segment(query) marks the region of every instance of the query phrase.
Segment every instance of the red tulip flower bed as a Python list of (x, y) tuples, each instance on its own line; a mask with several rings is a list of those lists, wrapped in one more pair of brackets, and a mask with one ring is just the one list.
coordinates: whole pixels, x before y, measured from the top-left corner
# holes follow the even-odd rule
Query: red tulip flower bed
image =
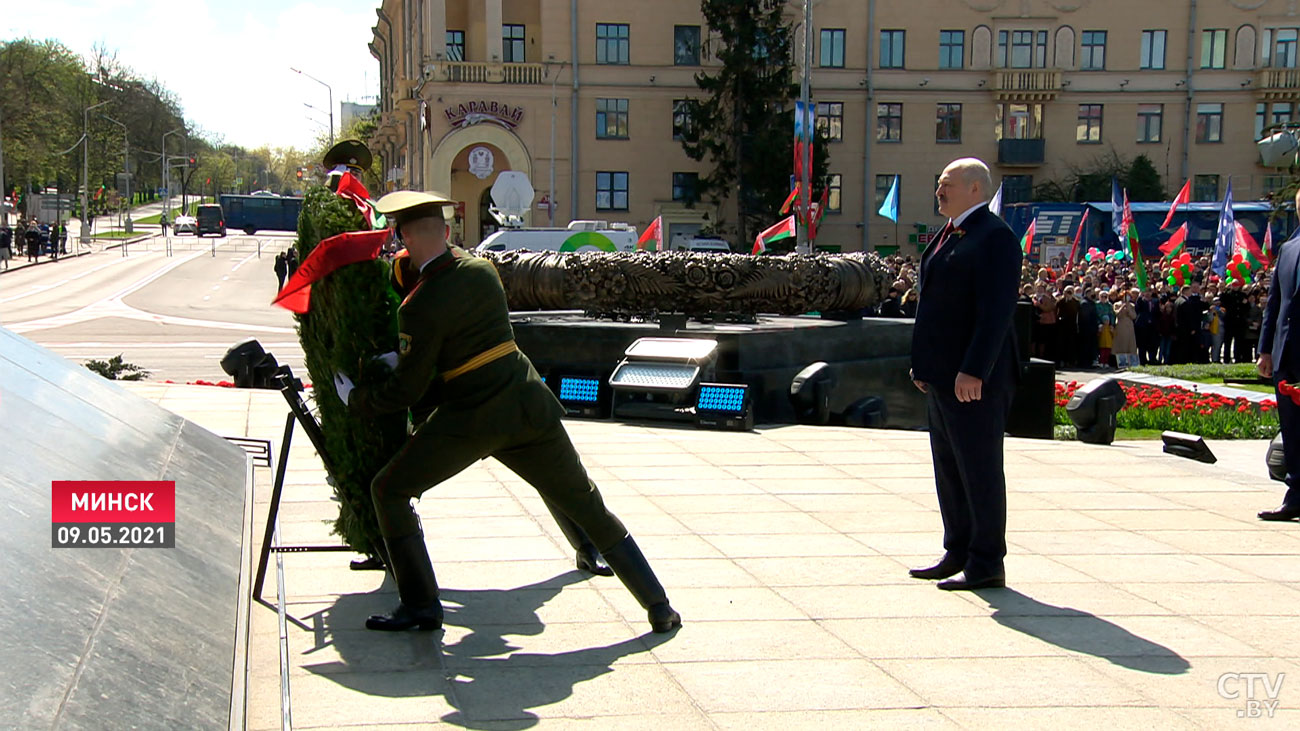
[[(1280, 431), (1275, 402), (1272, 398), (1255, 403), (1245, 398), (1231, 398), (1214, 393), (1197, 391), (1176, 386), (1164, 388), (1120, 382), (1128, 400), (1116, 418), (1119, 428), (1185, 432), (1207, 438), (1230, 439), (1270, 439)], [(1057, 424), (1071, 425), (1065, 407), (1082, 383), (1056, 383), (1055, 406), (1055, 420)]]

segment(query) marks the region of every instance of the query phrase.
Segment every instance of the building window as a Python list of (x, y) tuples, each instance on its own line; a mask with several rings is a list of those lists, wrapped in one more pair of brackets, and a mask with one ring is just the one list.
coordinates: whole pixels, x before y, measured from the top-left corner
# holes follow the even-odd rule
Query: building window
[(608, 172), (602, 171), (596, 173), (596, 209), (601, 210), (628, 210), (628, 172)]
[(840, 213), (842, 209), (842, 176), (839, 174), (828, 174), (825, 184), (827, 188), (827, 202), (826, 213)]
[(700, 66), (700, 27), (692, 25), (676, 25), (674, 29), (674, 64), (678, 66)]
[(1254, 139), (1258, 141), (1264, 136), (1263, 132), (1267, 125), (1267, 103), (1257, 103), (1256, 106), (1254, 128)]
[(1201, 61), (1201, 68), (1214, 69), (1225, 69), (1227, 33), (1227, 29), (1207, 29), (1202, 32)]
[(1266, 196), (1275, 194), (1284, 190), (1287, 186), (1289, 181), (1289, 177), (1285, 175), (1266, 175), (1262, 177), (1262, 191)]
[(596, 49), (596, 63), (611, 65), (629, 65), (629, 24), (597, 24)]
[(1264, 64), (1276, 68), (1297, 68), (1297, 46), (1298, 30), (1294, 28), (1264, 29), (1264, 39), (1261, 45), (1264, 56)]
[(446, 33), (446, 60), (450, 61), (461, 62), (465, 61), (465, 35), (464, 31), (458, 30), (448, 30)]
[(1165, 52), (1166, 30), (1144, 30), (1141, 37), (1140, 56), (1140, 68), (1144, 70), (1163, 70), (1165, 66)]
[(996, 119), (995, 136), (997, 140), (1008, 139), (1042, 139), (1043, 121), (1043, 104), (1015, 103), (1003, 103), (996, 108)]
[(1216, 143), (1222, 141), (1223, 103), (1199, 103), (1197, 106), (1196, 141), (1202, 143)]
[(1140, 104), (1138, 108), (1137, 125), (1137, 143), (1157, 143), (1161, 141), (1163, 104)]
[(1080, 70), (1104, 70), (1105, 65), (1106, 37), (1107, 31), (1083, 31), (1081, 35), (1081, 51)]
[[(873, 210), (878, 211), (883, 204), (895, 180), (895, 174), (877, 174), (875, 177), (875, 204)], [(899, 184), (898, 203), (901, 212), (901, 199), (902, 185), (900, 176)]]
[(692, 131), (689, 110), (690, 101), (686, 99), (678, 99), (673, 102), (672, 140), (691, 139)]
[(629, 100), (616, 98), (597, 98), (596, 103), (596, 138), (601, 139), (626, 139), (629, 135)]
[(956, 103), (938, 103), (936, 109), (936, 142), (950, 142), (955, 143), (961, 141), (962, 104)]
[(672, 177), (672, 200), (691, 204), (697, 201), (698, 173), (692, 172), (673, 172)]
[(842, 141), (843, 117), (843, 102), (817, 102), (816, 107), (816, 118), (815, 123), (817, 132), (825, 137), (830, 141)]
[(1193, 185), (1193, 202), (1214, 202), (1219, 200), (1219, 186), (1220, 176), (1216, 174), (1209, 174), (1205, 175), (1195, 175)]
[(1102, 135), (1102, 104), (1083, 104), (1078, 106), (1078, 116), (1076, 130), (1076, 142), (1083, 143), (1100, 144)]
[(1270, 124), (1275, 125), (1289, 123), (1292, 118), (1292, 104), (1289, 102), (1273, 102), (1271, 108), (1271, 119)]
[(820, 34), (820, 67), (844, 68), (845, 64), (844, 46), (845, 42), (845, 29), (821, 29)]
[(1033, 175), (1005, 175), (1001, 182), (1003, 189), (1003, 205), (1013, 203), (1028, 202), (1033, 200)]
[(503, 62), (510, 63), (525, 63), (525, 26), (518, 24), (502, 24), (503, 38)]
[(941, 30), (939, 45), (939, 69), (960, 69), (964, 67), (964, 31), (958, 30)]
[(902, 103), (877, 103), (877, 142), (901, 142)]
[(879, 68), (894, 68), (899, 69), (904, 68), (905, 54), (905, 30), (882, 30), (880, 34), (880, 47)]
[(996, 65), (1000, 67), (1019, 68), (1042, 68), (1046, 66), (1047, 30), (1000, 30), (998, 34)]

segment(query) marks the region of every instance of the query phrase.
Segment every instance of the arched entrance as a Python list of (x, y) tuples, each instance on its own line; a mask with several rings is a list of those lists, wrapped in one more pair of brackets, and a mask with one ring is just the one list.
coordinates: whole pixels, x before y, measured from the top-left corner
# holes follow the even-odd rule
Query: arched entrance
[[(453, 224), (452, 237), (456, 242), (458, 234), (461, 245), (470, 248), (480, 243), (485, 233), (495, 229), (496, 223), (487, 212), (485, 203), (490, 204), (490, 189), (499, 172), (506, 170), (520, 171), (532, 180), (532, 162), (526, 147), (514, 133), (493, 123), (481, 123), (449, 132), (436, 146), (426, 165), (426, 179), (430, 189), (447, 193), (451, 198), (462, 202), (463, 220)], [(531, 211), (525, 215), (525, 225), (531, 224)]]

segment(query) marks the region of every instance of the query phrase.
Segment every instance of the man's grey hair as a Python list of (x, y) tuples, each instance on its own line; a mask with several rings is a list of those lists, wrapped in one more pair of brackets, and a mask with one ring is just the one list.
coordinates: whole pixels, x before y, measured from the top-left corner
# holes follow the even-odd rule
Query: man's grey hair
[(992, 182), (991, 173), (986, 163), (976, 157), (959, 158), (951, 162), (946, 169), (957, 173), (966, 184), (977, 184), (981, 194), (986, 201), (992, 197)]

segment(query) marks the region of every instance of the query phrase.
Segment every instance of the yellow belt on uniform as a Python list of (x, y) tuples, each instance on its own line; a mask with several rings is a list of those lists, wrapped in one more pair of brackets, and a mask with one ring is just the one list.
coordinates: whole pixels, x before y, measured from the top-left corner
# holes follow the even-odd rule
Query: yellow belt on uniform
[(443, 373), (443, 381), (449, 381), (459, 376), (477, 369), (489, 363), (518, 350), (515, 341), (510, 340), (480, 353), (459, 366)]

